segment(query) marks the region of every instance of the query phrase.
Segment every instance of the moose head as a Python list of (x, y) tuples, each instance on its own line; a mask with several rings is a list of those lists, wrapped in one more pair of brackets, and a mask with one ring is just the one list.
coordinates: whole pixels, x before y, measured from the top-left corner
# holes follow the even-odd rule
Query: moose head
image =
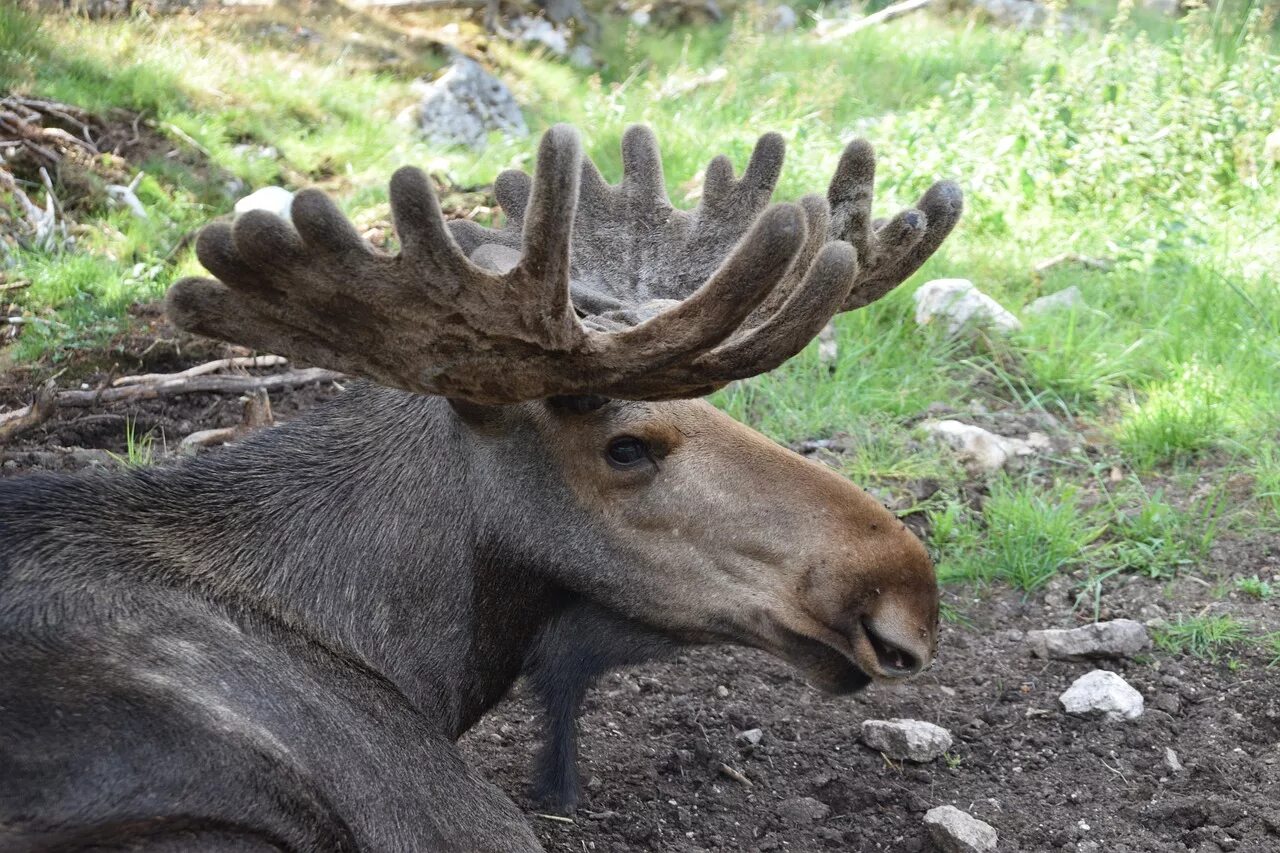
[(402, 391), (445, 398), (473, 478), (520, 506), (539, 556), (520, 555), (564, 590), (686, 642), (738, 642), (769, 650), (800, 667), (816, 685), (836, 692), (913, 675), (928, 665), (936, 648), (938, 606), (934, 571), (922, 544), (876, 500), (833, 472), (793, 453), (696, 399), (728, 383), (768, 371), (800, 351), (836, 313), (864, 307), (903, 281), (931, 255), (958, 220), (962, 198), (953, 183), (936, 183), (914, 208), (885, 221), (872, 221), (873, 152), (861, 140), (847, 146), (825, 198), (810, 194), (794, 204), (768, 204), (782, 166), (784, 142), (774, 133), (762, 137), (740, 179), (723, 155), (710, 162), (700, 205), (691, 213), (675, 209), (667, 198), (658, 147), (648, 128), (631, 127), (622, 140), (622, 183), (611, 187), (581, 151), (574, 130), (558, 125), (544, 134), (533, 179), (519, 171), (503, 172), (494, 186), (507, 223), (494, 231), (468, 221), (446, 222), (425, 174), (405, 167), (392, 176), (390, 198), (401, 251), (393, 256), (373, 249), (324, 194), (306, 189), (292, 203), (292, 224), (260, 211), (203, 231), (198, 242), (199, 259), (219, 280), (185, 279), (167, 297), (170, 316), (188, 330), (346, 371)]

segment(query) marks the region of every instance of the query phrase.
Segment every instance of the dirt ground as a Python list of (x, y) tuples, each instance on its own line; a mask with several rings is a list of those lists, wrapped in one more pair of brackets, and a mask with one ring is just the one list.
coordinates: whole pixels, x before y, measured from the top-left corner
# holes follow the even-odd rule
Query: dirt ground
[[(1006, 590), (947, 590), (946, 603), (959, 619), (945, 624), (939, 660), (928, 673), (904, 687), (871, 689), (855, 697), (829, 698), (807, 686), (789, 667), (757, 651), (729, 648), (693, 648), (672, 660), (609, 676), (588, 699), (582, 723), (586, 803), (571, 819), (542, 815), (524, 793), (539, 734), (536, 709), (519, 688), (464, 739), (464, 750), (485, 775), (522, 803), (549, 851), (847, 850), (912, 852), (931, 849), (921, 819), (928, 808), (951, 803), (997, 828), (1001, 851), (1114, 851), (1118, 853), (1280, 851), (1280, 672), (1258, 651), (1243, 647), (1212, 662), (1153, 650), (1137, 658), (1090, 664), (1038, 660), (1028, 656), (1024, 631), (1080, 624), (1063, 581), (1027, 598)], [(114, 460), (57, 449), (75, 447), (123, 452), (126, 422), (153, 433), (158, 452), (192, 430), (236, 424), (243, 406), (235, 397), (195, 396), (64, 412), (0, 452), (0, 476), (14, 476), (37, 467), (76, 468)], [(1280, 607), (1233, 592), (1235, 576), (1280, 576), (1280, 542), (1223, 536), (1204, 563), (1169, 585), (1135, 577), (1107, 588), (1100, 605), (1105, 616), (1145, 619), (1156, 614), (1227, 612), (1269, 630), (1280, 628)], [(1056, 698), (1074, 679), (1096, 667), (1115, 670), (1144, 695), (1147, 711), (1136, 721), (1112, 724), (1065, 715)], [(956, 738), (948, 756), (928, 765), (898, 764), (859, 743), (862, 720), (897, 717), (924, 719), (948, 728)], [(226, 352), (177, 340), (153, 348), (143, 361), (127, 353), (143, 351), (139, 340), (124, 340), (113, 351), (64, 365), (61, 379), (94, 385), (113, 373), (179, 368)], [(271, 395), (276, 416), (282, 419), (339, 392), (330, 386)], [(0, 409), (20, 404), (38, 375), (0, 374)], [(752, 727), (764, 731), (759, 745), (745, 745), (737, 735)], [(751, 782), (734, 781), (724, 766)]]

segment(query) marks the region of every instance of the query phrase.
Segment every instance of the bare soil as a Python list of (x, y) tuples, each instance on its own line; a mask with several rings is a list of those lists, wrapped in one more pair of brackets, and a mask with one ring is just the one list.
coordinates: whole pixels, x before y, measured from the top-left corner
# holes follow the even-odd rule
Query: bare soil
[[(1023, 632), (1044, 627), (1071, 627), (1092, 615), (1074, 611), (1066, 580), (1029, 597), (1002, 589), (948, 589), (945, 601), (960, 620), (945, 624), (939, 660), (928, 673), (904, 687), (871, 689), (855, 697), (831, 698), (814, 690), (786, 665), (752, 649), (692, 648), (673, 660), (609, 676), (589, 698), (581, 723), (587, 796), (573, 817), (544, 816), (524, 793), (539, 735), (537, 710), (519, 687), (463, 740), (463, 748), (474, 764), (524, 806), (549, 851), (922, 851), (931, 849), (921, 820), (926, 809), (949, 802), (996, 827), (1002, 851), (1114, 851), (1118, 853), (1280, 851), (1280, 670), (1251, 645), (1205, 660), (1155, 650), (1133, 659), (1095, 663), (1044, 661), (1029, 657)], [(63, 412), (0, 453), (0, 476), (15, 476), (37, 467), (75, 468), (104, 461), (57, 449), (75, 447), (123, 452), (127, 421), (153, 434), (155, 447), (174, 446), (189, 431), (238, 423), (242, 405), (235, 397), (196, 396)], [(1171, 584), (1135, 577), (1107, 586), (1098, 607), (1107, 618), (1228, 612), (1262, 631), (1280, 629), (1280, 606), (1235, 592), (1235, 577), (1280, 575), (1280, 540), (1261, 534), (1221, 538), (1202, 565), (1189, 567)], [(60, 368), (92, 388), (121, 373), (175, 369), (228, 354), (227, 348), (164, 336), (153, 312), (140, 311), (135, 330), (105, 353), (82, 354)], [(1056, 700), (1075, 678), (1097, 667), (1115, 670), (1144, 695), (1147, 711), (1136, 721), (1116, 724), (1066, 715)], [(896, 716), (932, 721), (952, 731), (956, 741), (947, 757), (923, 766), (894, 762), (859, 743), (862, 721)], [(331, 386), (271, 394), (274, 411), (282, 420), (339, 392)], [(23, 403), (44, 369), (0, 375), (0, 409)], [(756, 747), (739, 742), (738, 733), (756, 727), (765, 733)], [(1182, 769), (1171, 768), (1166, 750), (1175, 752)]]

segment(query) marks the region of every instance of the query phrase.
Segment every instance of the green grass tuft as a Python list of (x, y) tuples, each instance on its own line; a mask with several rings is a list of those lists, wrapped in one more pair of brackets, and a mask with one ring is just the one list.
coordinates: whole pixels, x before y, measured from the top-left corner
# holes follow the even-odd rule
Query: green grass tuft
[(1244, 641), (1248, 636), (1247, 627), (1229, 615), (1182, 618), (1153, 630), (1153, 640), (1157, 646), (1167, 652), (1175, 654), (1187, 654), (1216, 661), (1220, 652)]

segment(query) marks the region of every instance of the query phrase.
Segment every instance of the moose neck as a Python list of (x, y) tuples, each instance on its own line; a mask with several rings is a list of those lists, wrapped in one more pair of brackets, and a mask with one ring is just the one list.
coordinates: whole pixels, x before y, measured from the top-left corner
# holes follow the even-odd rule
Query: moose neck
[(526, 533), (547, 530), (550, 519), (538, 516), (557, 500), (527, 500), (530, 473), (509, 473), (456, 417), (446, 401), (362, 386), (312, 414), (194, 464), (151, 474), (171, 503), (159, 510), (142, 507), (144, 549), (164, 555), (214, 599), (260, 611), (382, 674), (456, 738), (500, 698), (518, 674), (525, 647), (564, 597), (541, 570), (555, 552)]

